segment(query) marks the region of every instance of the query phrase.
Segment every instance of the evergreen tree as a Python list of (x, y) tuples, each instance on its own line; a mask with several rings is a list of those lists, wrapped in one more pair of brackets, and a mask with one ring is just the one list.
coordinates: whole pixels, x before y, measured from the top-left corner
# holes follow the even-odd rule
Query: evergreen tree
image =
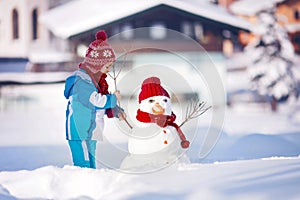
[(257, 13), (257, 25), (254, 33), (259, 36), (259, 39), (248, 45), (245, 49), (246, 55), (251, 62), (249, 62), (247, 68), (251, 77), (252, 84), (252, 88), (260, 94), (268, 97), (276, 104), (280, 101), (285, 101), (292, 96), (298, 97), (300, 92), (299, 87), (300, 79), (299, 66), (296, 66), (294, 51), (293, 47), (288, 37), (287, 32), (278, 22), (274, 8), (268, 10), (264, 10)]

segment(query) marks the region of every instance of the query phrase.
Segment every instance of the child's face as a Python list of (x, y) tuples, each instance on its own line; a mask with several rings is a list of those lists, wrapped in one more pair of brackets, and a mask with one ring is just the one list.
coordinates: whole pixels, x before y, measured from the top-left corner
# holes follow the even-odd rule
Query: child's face
[(112, 62), (105, 64), (100, 70), (100, 72), (105, 74), (109, 72), (111, 67), (112, 67), (113, 63)]

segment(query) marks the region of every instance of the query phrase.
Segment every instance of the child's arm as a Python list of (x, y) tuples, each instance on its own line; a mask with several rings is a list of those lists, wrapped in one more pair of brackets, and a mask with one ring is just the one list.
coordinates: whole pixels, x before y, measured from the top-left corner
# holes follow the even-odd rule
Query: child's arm
[(109, 94), (103, 95), (99, 93), (95, 92), (93, 92), (90, 97), (89, 101), (97, 108), (95, 109), (102, 109), (113, 108), (117, 106), (117, 99), (116, 95), (112, 94)]
[(101, 109), (114, 108), (117, 104), (117, 96), (114, 94), (109, 94), (103, 95), (100, 93), (98, 93), (92, 85), (86, 81), (79, 79), (74, 85), (74, 89), (73, 94), (78, 100), (80, 102), (84, 105), (91, 108)]

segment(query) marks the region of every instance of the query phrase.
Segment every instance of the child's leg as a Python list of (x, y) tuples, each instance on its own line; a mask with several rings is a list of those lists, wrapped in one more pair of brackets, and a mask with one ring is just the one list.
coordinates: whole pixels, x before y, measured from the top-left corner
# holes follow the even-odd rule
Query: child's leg
[(71, 150), (74, 166), (85, 167), (90, 167), (89, 161), (86, 160), (85, 157), (84, 149), (87, 149), (83, 146), (83, 142), (85, 142), (86, 141), (74, 140), (69, 140), (69, 145)]
[(88, 151), (89, 159), (90, 168), (92, 168), (96, 169), (96, 163), (95, 158), (96, 160), (95, 156), (96, 146), (97, 141), (95, 140), (87, 140), (86, 143)]

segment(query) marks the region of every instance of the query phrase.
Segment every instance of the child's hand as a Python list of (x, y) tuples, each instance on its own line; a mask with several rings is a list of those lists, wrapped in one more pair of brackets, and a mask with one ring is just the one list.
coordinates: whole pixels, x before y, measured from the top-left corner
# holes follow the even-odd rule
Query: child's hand
[(125, 120), (126, 118), (127, 117), (125, 112), (121, 111), (120, 111), (118, 115), (119, 120)]

